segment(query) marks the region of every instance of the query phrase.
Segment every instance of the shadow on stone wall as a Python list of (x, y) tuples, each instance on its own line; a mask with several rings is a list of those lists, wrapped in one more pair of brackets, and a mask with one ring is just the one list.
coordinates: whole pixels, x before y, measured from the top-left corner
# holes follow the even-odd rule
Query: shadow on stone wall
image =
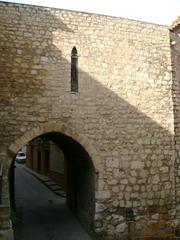
[[(180, 44), (179, 37), (177, 33), (179, 32), (178, 28), (170, 32), (171, 46), (171, 51), (172, 71), (172, 82), (173, 80), (172, 87), (173, 102), (174, 110), (174, 120), (175, 138), (175, 142), (177, 154), (177, 158), (175, 161), (175, 188), (176, 209), (176, 215), (179, 220), (180, 212), (180, 178), (178, 177), (180, 169), (180, 164), (179, 160), (180, 152), (180, 130), (179, 126), (180, 106), (179, 102), (180, 90), (180, 68), (179, 64), (180, 58)], [(179, 229), (178, 236), (180, 235), (180, 231)], [(174, 43), (176, 44), (171, 44)]]
[[(159, 206), (166, 205), (169, 211), (174, 209), (174, 171), (173, 166), (175, 158), (174, 137), (171, 132), (164, 128), (112, 91), (101, 84), (97, 79), (80, 69), (79, 70), (79, 93), (75, 94), (70, 92), (70, 56), (72, 48), (78, 40), (73, 40), (74, 31), (47, 8), (28, 7), (32, 12), (27, 19), (27, 14), (19, 4), (13, 15), (6, 14), (9, 18), (3, 21), (6, 28), (1, 29), (0, 41), (1, 47), (0, 69), (1, 81), (1, 93), (0, 98), (1, 134), (0, 143), (8, 146), (27, 131), (41, 123), (60, 119), (81, 132), (93, 141), (102, 160), (102, 171), (99, 175), (96, 200), (104, 209), (98, 209), (96, 216), (96, 231), (118, 235), (118, 227), (122, 222), (117, 221), (116, 216), (122, 216), (126, 207), (132, 207), (138, 215), (145, 217), (145, 212), (149, 207), (152, 215), (158, 212)], [(69, 51), (69, 59), (65, 58), (60, 49), (54, 44), (55, 32), (59, 33), (59, 42), (67, 33), (69, 38), (65, 46)], [(175, 214), (172, 210), (170, 218), (174, 218)], [(82, 55), (79, 51), (79, 63)], [(154, 205), (154, 211), (151, 210)]]

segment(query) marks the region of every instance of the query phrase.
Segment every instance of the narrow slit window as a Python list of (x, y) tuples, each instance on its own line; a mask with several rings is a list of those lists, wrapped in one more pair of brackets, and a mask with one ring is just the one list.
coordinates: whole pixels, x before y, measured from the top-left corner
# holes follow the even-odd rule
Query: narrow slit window
[(76, 47), (73, 47), (71, 54), (71, 92), (78, 92), (78, 58), (77, 51)]

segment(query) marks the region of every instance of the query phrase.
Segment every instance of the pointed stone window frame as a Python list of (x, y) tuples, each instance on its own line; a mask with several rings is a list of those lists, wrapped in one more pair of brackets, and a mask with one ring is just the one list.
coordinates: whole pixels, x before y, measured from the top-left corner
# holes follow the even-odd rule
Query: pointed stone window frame
[(78, 92), (78, 53), (76, 47), (74, 46), (71, 52), (71, 92), (76, 93)]

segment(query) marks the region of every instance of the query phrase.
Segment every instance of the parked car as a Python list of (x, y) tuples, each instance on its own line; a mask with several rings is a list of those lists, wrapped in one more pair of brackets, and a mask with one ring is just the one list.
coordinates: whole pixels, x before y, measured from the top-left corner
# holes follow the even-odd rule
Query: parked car
[(24, 152), (20, 151), (19, 151), (16, 156), (16, 159), (15, 159), (17, 163), (24, 163), (26, 160), (26, 156)]

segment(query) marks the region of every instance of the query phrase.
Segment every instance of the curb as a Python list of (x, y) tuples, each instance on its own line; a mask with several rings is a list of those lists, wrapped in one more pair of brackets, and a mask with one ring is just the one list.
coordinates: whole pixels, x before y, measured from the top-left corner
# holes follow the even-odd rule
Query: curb
[(41, 175), (41, 174), (34, 171), (26, 166), (23, 166), (24, 169), (30, 174), (35, 177), (44, 185), (50, 190), (54, 193), (58, 195), (63, 198), (66, 198), (66, 192), (62, 189), (63, 188), (48, 177), (43, 175)]

